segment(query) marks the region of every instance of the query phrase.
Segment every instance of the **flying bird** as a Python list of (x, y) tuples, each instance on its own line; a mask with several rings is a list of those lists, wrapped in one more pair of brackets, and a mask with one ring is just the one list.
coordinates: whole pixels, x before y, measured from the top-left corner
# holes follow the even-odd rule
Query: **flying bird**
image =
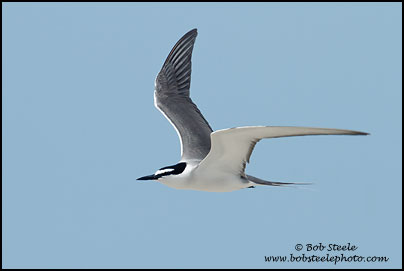
[(177, 164), (160, 168), (153, 174), (136, 179), (139, 180), (155, 180), (172, 188), (216, 192), (226, 192), (263, 185), (276, 186), (290, 185), (295, 183), (288, 183), (268, 181), (246, 174), (245, 169), (256, 143), (265, 138), (273, 138), (312, 135), (367, 135), (367, 133), (357, 131), (336, 129), (301, 127), (273, 126), (258, 126), (238, 127), (214, 131), (193, 102), (190, 97), (191, 65), (191, 58), (198, 29), (193, 29), (184, 35), (175, 45), (170, 52), (155, 80), (154, 104), (175, 128), (178, 134), (181, 144), (181, 159)]

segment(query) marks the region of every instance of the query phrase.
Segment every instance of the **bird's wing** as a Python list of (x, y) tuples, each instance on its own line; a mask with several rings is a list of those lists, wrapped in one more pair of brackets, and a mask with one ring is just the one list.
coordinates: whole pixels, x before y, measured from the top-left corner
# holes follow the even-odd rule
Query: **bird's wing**
[(264, 138), (271, 138), (297, 136), (314, 135), (366, 135), (367, 133), (349, 130), (320, 128), (298, 127), (261, 126), (253, 126), (249, 127), (239, 127), (215, 131), (211, 135), (211, 149), (209, 153), (199, 165), (198, 169), (203, 170), (208, 170), (217, 167), (221, 170), (233, 174), (239, 174), (245, 177), (244, 170), (246, 165), (257, 142)]
[(190, 98), (189, 94), (191, 75), (191, 58), (194, 44), (197, 34), (197, 30), (193, 29), (184, 35), (175, 45), (169, 54), (163, 66), (156, 79), (154, 96), (155, 100), (155, 105), (171, 123), (178, 133), (181, 143), (181, 150), (182, 160), (187, 160), (194, 159), (201, 160), (206, 157), (210, 149), (210, 138), (211, 128), (197, 107)]

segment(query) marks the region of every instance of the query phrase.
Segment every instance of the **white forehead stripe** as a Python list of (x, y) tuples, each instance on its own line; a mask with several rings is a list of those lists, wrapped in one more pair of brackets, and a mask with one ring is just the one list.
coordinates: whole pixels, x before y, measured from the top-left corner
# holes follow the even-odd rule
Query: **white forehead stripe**
[(174, 170), (173, 168), (167, 168), (169, 169), (164, 169), (156, 171), (155, 175), (164, 174), (162, 173), (170, 172)]

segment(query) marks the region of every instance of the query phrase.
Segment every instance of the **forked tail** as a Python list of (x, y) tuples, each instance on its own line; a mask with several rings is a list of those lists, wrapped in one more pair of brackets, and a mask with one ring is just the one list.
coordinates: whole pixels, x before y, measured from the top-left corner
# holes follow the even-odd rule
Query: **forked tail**
[(246, 175), (248, 180), (256, 184), (261, 185), (278, 186), (296, 185), (309, 185), (314, 183), (302, 183), (284, 182), (276, 182), (263, 180), (256, 177), (250, 175)]

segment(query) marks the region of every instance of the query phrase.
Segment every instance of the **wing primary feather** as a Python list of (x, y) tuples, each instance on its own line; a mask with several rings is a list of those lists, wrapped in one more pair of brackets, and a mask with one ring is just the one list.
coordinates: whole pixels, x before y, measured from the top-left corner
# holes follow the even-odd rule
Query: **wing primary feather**
[(171, 61), (174, 56), (180, 51), (181, 45), (186, 44), (189, 40), (194, 39), (192, 43), (193, 44), (197, 35), (197, 29), (195, 28), (186, 33), (174, 46), (170, 52), (164, 64), (164, 66), (167, 62)]
[(212, 167), (212, 166), (224, 168), (228, 171), (243, 176), (246, 164), (249, 161), (254, 148), (257, 142), (264, 138), (272, 138), (298, 136), (315, 135), (367, 135), (367, 133), (357, 131), (336, 129), (321, 128), (303, 127), (261, 126), (253, 126), (251, 127), (239, 127), (215, 131), (211, 135), (211, 148), (209, 153), (199, 165), (199, 169), (206, 169)]
[(191, 59), (194, 45), (197, 34), (197, 29), (192, 29), (181, 38), (173, 47), (165, 61), (155, 81), (155, 105), (171, 123), (178, 133), (180, 139), (182, 160), (193, 159), (201, 160), (206, 157), (210, 149), (210, 136), (212, 129), (197, 107), (189, 97), (192, 67)]

